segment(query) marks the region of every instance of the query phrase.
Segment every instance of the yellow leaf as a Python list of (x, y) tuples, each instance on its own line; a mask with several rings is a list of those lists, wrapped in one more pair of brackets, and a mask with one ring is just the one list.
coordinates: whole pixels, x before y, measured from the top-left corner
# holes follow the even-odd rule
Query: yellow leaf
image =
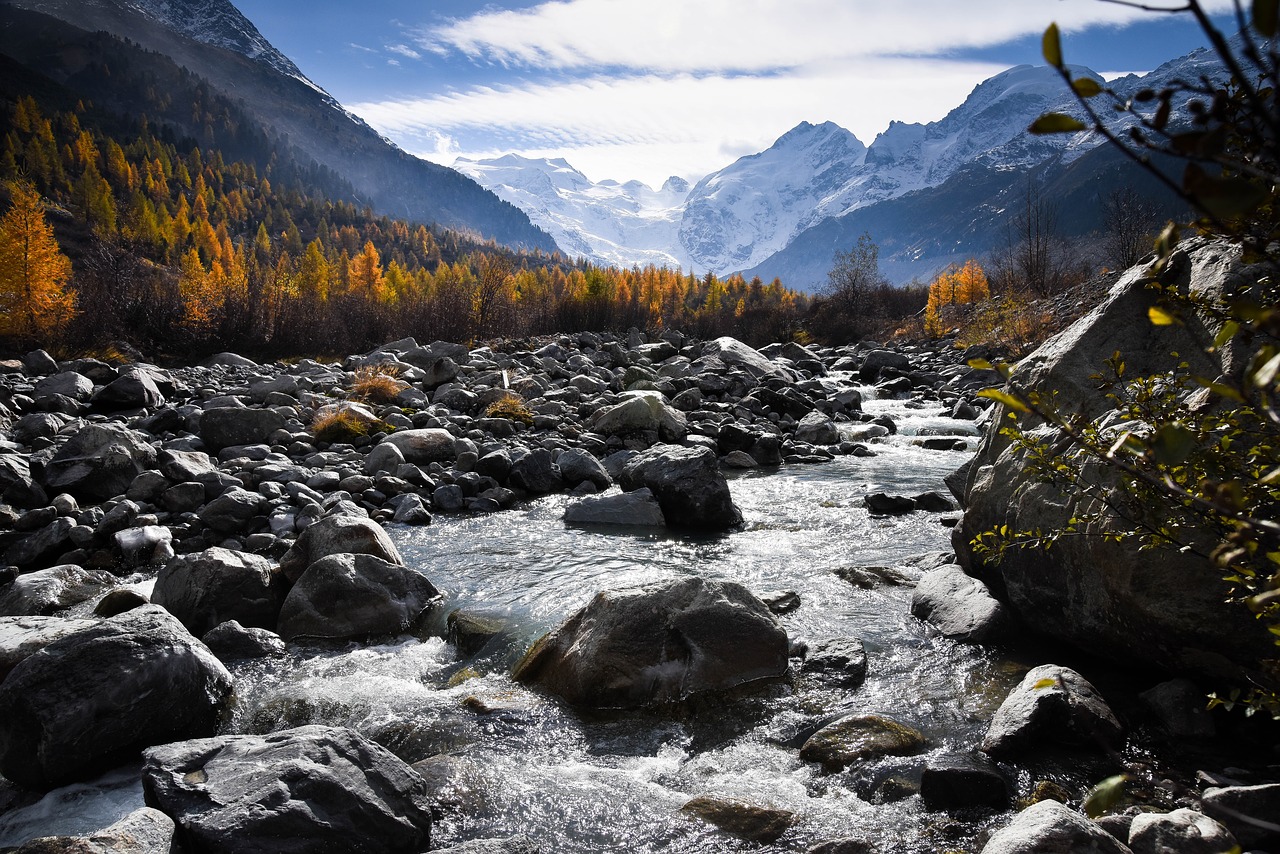
[(1072, 81), (1072, 87), (1078, 95), (1084, 98), (1092, 98), (1102, 93), (1103, 89), (1098, 82), (1091, 78), (1084, 77)]
[(1151, 323), (1156, 326), (1166, 326), (1178, 324), (1179, 320), (1174, 314), (1165, 309), (1158, 306), (1153, 306), (1148, 309), (1148, 317)]
[(1042, 39), (1042, 52), (1047, 64), (1055, 68), (1062, 69), (1063, 63), (1059, 29), (1055, 23), (1051, 23), (1046, 30)]
[(1046, 113), (1035, 120), (1028, 129), (1031, 134), (1042, 135), (1062, 133), (1074, 133), (1085, 130), (1088, 126), (1071, 116), (1061, 113)]
[(1053, 678), (1046, 678), (1038, 681), (1032, 686), (1032, 690), (1040, 690), (1055, 687), (1059, 682)]
[(1032, 411), (1027, 405), (1017, 398), (1010, 394), (996, 389), (989, 389), (978, 392), (977, 396), (991, 399), (1004, 405), (1009, 409), (1020, 412), (1029, 413)]

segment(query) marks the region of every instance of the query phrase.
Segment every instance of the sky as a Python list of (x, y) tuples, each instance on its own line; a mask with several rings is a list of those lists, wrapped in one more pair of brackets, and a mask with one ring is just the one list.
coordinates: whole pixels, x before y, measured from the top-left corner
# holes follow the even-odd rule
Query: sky
[[(1154, 13), (1103, 0), (522, 0), (483, 3), (446, 0), (231, 0), (249, 19), (312, 80), (406, 151), (443, 164), (515, 153), (531, 157), (562, 157), (593, 180), (639, 180), (656, 188), (671, 174), (693, 181), (748, 154), (760, 151), (801, 121), (838, 123), (868, 144), (893, 121), (926, 122), (940, 119), (982, 81), (1016, 64), (1043, 64), (1039, 41), (1048, 22), (1060, 25), (1066, 62), (1087, 66), (1106, 76), (1148, 71), (1203, 44), (1203, 37), (1186, 15)], [(1231, 0), (1206, 0), (1205, 6), (1225, 11)], [(1174, 0), (1148, 0), (1148, 5), (1180, 5)]]

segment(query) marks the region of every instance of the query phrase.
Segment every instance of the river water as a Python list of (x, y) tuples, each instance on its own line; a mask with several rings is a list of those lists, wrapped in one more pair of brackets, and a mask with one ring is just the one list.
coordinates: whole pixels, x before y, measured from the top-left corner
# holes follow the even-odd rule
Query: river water
[[(451, 645), (426, 633), (382, 645), (299, 651), (288, 659), (234, 664), (238, 700), (230, 730), (262, 732), (309, 722), (353, 726), (412, 762), (444, 753), (434, 762), (450, 804), (433, 831), (433, 848), (469, 839), (525, 834), (549, 852), (761, 850), (679, 812), (689, 799), (706, 794), (792, 811), (799, 819), (770, 850), (801, 851), (828, 838), (861, 837), (885, 852), (962, 848), (997, 815), (964, 821), (925, 811), (918, 797), (895, 797), (896, 779), (916, 777), (927, 756), (975, 748), (994, 710), (1023, 669), (983, 650), (946, 640), (909, 615), (910, 587), (889, 584), (863, 590), (835, 574), (841, 567), (904, 567), (912, 557), (949, 549), (948, 514), (919, 512), (896, 518), (873, 517), (862, 507), (863, 496), (877, 491), (905, 495), (944, 489), (941, 479), (966, 461), (971, 451), (928, 451), (915, 444), (918, 433), (974, 436), (974, 426), (910, 402), (870, 400), (864, 408), (893, 417), (901, 432), (872, 443), (876, 455), (735, 476), (729, 486), (746, 522), (743, 531), (705, 537), (565, 527), (561, 518), (570, 496), (549, 496), (512, 511), (481, 517), (438, 517), (430, 527), (388, 529), (408, 562), (423, 569), (447, 597), (435, 626), (455, 607), (499, 617), (509, 628), (474, 659), (461, 661)], [(870, 659), (866, 683), (853, 691), (814, 679), (675, 718), (638, 713), (587, 720), (557, 702), (509, 681), (509, 666), (529, 644), (599, 592), (687, 574), (736, 581), (757, 592), (788, 590), (799, 594), (801, 606), (780, 618), (791, 638), (809, 641), (855, 636), (863, 640)], [(797, 735), (819, 718), (842, 712), (875, 713), (915, 726), (929, 739), (926, 754), (890, 759), (853, 773), (829, 775), (798, 757)], [(0, 817), (0, 846), (43, 832), (84, 832), (105, 825), (141, 801), (127, 770), (102, 784), (53, 793), (41, 804)]]

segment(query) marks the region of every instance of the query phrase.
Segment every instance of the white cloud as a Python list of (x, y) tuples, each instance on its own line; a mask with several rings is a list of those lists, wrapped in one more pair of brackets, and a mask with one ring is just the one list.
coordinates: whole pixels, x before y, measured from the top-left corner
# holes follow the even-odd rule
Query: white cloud
[(421, 59), (422, 54), (406, 45), (402, 44), (394, 44), (387, 47), (387, 51), (415, 60)]
[[(408, 150), (445, 164), (459, 154), (475, 157), (512, 151), (529, 156), (564, 156), (592, 178), (638, 179), (656, 185), (672, 173), (695, 179), (745, 153), (759, 151), (800, 121), (835, 121), (869, 144), (892, 120), (928, 122), (943, 117), (981, 81), (1005, 68), (993, 64), (953, 59), (963, 50), (1001, 44), (1040, 31), (1054, 19), (1067, 34), (1092, 26), (1120, 25), (1152, 14), (1120, 4), (1086, 0), (911, 0), (555, 0), (522, 10), (487, 9), (417, 33), (415, 48), (470, 67), (467, 77), (488, 82), (451, 92), (354, 104), (351, 109)], [(1206, 0), (1210, 12), (1230, 7), (1231, 0)], [(1182, 0), (1152, 0), (1169, 6)]]

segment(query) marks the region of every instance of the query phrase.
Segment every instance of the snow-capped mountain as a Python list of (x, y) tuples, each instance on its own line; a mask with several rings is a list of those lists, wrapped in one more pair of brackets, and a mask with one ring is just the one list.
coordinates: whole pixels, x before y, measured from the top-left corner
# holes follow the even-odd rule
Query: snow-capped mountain
[[(955, 180), (986, 188), (1012, 185), (1011, 180), (991, 182), (973, 176), (1018, 173), (1058, 174), (1104, 142), (1094, 134), (1032, 136), (1026, 129), (1037, 116), (1050, 111), (1081, 115), (1081, 109), (1055, 69), (1021, 64), (980, 83), (961, 104), (939, 120), (926, 124), (891, 123), (868, 147), (835, 123), (800, 123), (763, 152), (747, 156), (699, 180), (681, 201), (679, 192), (655, 191), (634, 182), (593, 184), (564, 161), (529, 161), (511, 157), (456, 167), (529, 214), (534, 222), (551, 232), (565, 250), (605, 264), (665, 263), (724, 273), (744, 271), (767, 279), (779, 274), (790, 285), (807, 288), (821, 283), (834, 251), (828, 239), (800, 241), (821, 256), (796, 266), (796, 252), (784, 253), (806, 233), (827, 221), (920, 193), (933, 192), (955, 204), (964, 187), (944, 186)], [(870, 229), (881, 244), (898, 247), (896, 278), (926, 277), (958, 255), (986, 253), (997, 239), (1006, 207), (973, 198), (974, 217), (983, 217), (948, 246), (933, 246)], [(1221, 73), (1214, 54), (1201, 50), (1172, 61), (1142, 77), (1131, 75), (1110, 84), (1118, 92), (1131, 94), (1146, 86), (1159, 90), (1172, 78), (1196, 79)], [(1087, 68), (1072, 67), (1072, 76), (1102, 79)], [(906, 205), (919, 213), (930, 210), (927, 201), (917, 200)], [(856, 218), (863, 225), (880, 221), (870, 214)], [(770, 258), (790, 258), (773, 269)], [(825, 226), (822, 234), (834, 235), (840, 230)]]
[(452, 166), (530, 215), (570, 255), (586, 257), (603, 264), (627, 267), (637, 264), (678, 267), (690, 264), (690, 257), (680, 251), (678, 228), (690, 187), (687, 181), (673, 175), (657, 191), (636, 180), (622, 184), (608, 179), (595, 184), (563, 159), (532, 159), (510, 154), (495, 159), (479, 160), (458, 159)]

